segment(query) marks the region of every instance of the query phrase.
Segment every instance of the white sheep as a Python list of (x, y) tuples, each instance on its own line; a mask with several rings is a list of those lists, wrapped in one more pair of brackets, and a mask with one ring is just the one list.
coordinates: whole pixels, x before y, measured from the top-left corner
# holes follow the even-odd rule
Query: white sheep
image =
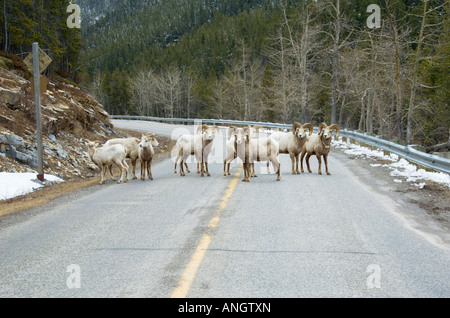
[(140, 161), (141, 171), (140, 179), (145, 181), (145, 171), (147, 170), (148, 179), (153, 180), (151, 168), (151, 164), (155, 153), (153, 147), (157, 147), (159, 144), (154, 133), (148, 133), (142, 135), (141, 140), (139, 144), (139, 148), (138, 152)]
[[(246, 134), (243, 128), (238, 128), (234, 126), (230, 126), (228, 130), (227, 136), (226, 149), (226, 155), (224, 161), (224, 176), (230, 175), (230, 165), (233, 160), (237, 157), (237, 136), (239, 136), (239, 145), (244, 139), (244, 134)], [(245, 128), (249, 130), (249, 137), (253, 139), (258, 138), (258, 131), (262, 129), (262, 127), (258, 125), (251, 127), (249, 126)], [(252, 176), (256, 176), (254, 169), (254, 164), (251, 165), (252, 171)]]
[(101, 177), (100, 185), (105, 183), (105, 176), (106, 168), (113, 164), (113, 163), (117, 165), (121, 171), (121, 178), (119, 178), (118, 183), (127, 182), (127, 172), (128, 166), (126, 162), (126, 151), (125, 147), (119, 144), (108, 146), (100, 146), (99, 142), (94, 142), (88, 141), (88, 151), (90, 159), (96, 164), (100, 171)]
[[(242, 181), (249, 182), (252, 175), (251, 172), (251, 166), (249, 158), (249, 143), (251, 136), (251, 126), (247, 126), (242, 128), (238, 128), (234, 127), (230, 133), (234, 138), (236, 143), (234, 148), (236, 152), (236, 156), (242, 160), (244, 168), (244, 177)], [(226, 159), (224, 162), (224, 171), (225, 169)]]
[[(309, 123), (302, 125), (298, 122), (294, 122), (292, 128), (292, 132), (276, 132), (269, 136), (279, 142), (279, 154), (289, 154), (292, 164), (292, 174), (300, 174), (299, 167), (299, 156), (303, 149), (309, 131), (309, 136), (311, 136), (313, 129), (313, 125)], [(293, 167), (295, 162), (295, 168)]]
[(331, 138), (333, 130), (336, 130), (336, 135), (335, 139), (339, 137), (340, 129), (338, 125), (334, 124), (327, 126), (326, 123), (321, 123), (317, 134), (313, 134), (307, 137), (301, 156), (301, 172), (304, 172), (303, 167), (303, 159), (306, 154), (306, 161), (308, 172), (311, 173), (309, 162), (310, 156), (314, 155), (317, 157), (319, 166), (318, 169), (318, 174), (321, 175), (321, 156), (323, 156), (327, 175), (329, 175), (327, 158), (331, 148)]
[(189, 172), (185, 161), (190, 155), (194, 155), (197, 161), (202, 168), (198, 170), (203, 178), (205, 173), (210, 176), (208, 169), (208, 157), (212, 149), (213, 141), (215, 136), (220, 134), (219, 127), (203, 125), (198, 127), (197, 134), (193, 135), (183, 135), (179, 137), (175, 146), (175, 151), (177, 155), (175, 162), (174, 172), (176, 173), (176, 167), (177, 163), (181, 158), (180, 165), (180, 175), (185, 176), (183, 165), (184, 164)]
[[(246, 167), (248, 168), (247, 176), (250, 172), (251, 174), (250, 167), (253, 168), (253, 174), (250, 176), (256, 176), (254, 173), (254, 161), (271, 161), (275, 170), (277, 174), (277, 181), (281, 181), (281, 165), (278, 159), (279, 151), (279, 144), (276, 140), (269, 137), (264, 137), (262, 138), (250, 138), (248, 144), (248, 158), (250, 165)], [(245, 181), (250, 181), (250, 179), (246, 179)]]
[[(132, 179), (137, 179), (136, 172), (135, 174), (136, 167), (136, 163), (138, 159), (139, 155), (138, 154), (138, 145), (141, 141), (137, 138), (132, 137), (130, 138), (121, 138), (111, 139), (107, 141), (104, 145), (106, 146), (110, 146), (116, 144), (120, 144), (126, 148), (127, 152), (127, 153), (126, 157), (129, 158), (132, 166)], [(111, 166), (108, 166), (111, 175), (112, 176)]]

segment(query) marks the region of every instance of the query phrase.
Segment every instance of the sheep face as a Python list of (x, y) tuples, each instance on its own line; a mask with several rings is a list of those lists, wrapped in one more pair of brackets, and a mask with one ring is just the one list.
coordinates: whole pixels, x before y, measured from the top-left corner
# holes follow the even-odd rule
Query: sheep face
[(295, 122), (293, 123), (292, 132), (294, 136), (296, 136), (300, 139), (305, 139), (308, 134), (311, 135), (313, 131), (313, 127), (312, 124), (308, 123), (302, 125), (299, 123)]
[(335, 124), (328, 126), (327, 126), (322, 123), (319, 127), (319, 135), (320, 135), (325, 139), (330, 139), (332, 135), (333, 130), (336, 130), (336, 138), (340, 137), (339, 136), (340, 131), (339, 126)]
[(203, 125), (202, 128), (203, 139), (208, 141), (212, 141), (216, 135), (219, 135), (219, 128), (216, 126), (209, 126)]
[(155, 147), (159, 145), (158, 141), (156, 139), (155, 135), (151, 133), (143, 135), (142, 134), (141, 141), (139, 144), (139, 147), (149, 147), (149, 145), (151, 145)]
[(298, 138), (302, 139), (306, 137), (309, 130), (304, 128), (302, 127), (304, 126), (297, 128), (295, 132), (295, 134)]
[(245, 129), (239, 128), (237, 129), (235, 129), (234, 134), (236, 143), (238, 144), (242, 144), (240, 143), (245, 142), (245, 139), (247, 135), (246, 131), (243, 130)]
[(91, 157), (92, 157), (92, 156), (96, 149), (100, 147), (102, 145), (99, 142), (95, 141), (88, 141), (87, 144), (88, 148), (88, 152)]

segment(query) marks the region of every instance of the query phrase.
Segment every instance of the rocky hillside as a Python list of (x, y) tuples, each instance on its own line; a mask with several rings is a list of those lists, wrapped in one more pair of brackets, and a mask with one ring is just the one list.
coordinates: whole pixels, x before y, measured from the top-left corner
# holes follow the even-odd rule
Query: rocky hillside
[[(83, 90), (55, 74), (50, 80), (46, 91), (41, 98), (41, 109), (44, 156), (44, 173), (59, 176), (66, 180), (89, 177), (96, 173), (95, 168), (88, 156), (86, 150), (85, 140), (98, 140), (102, 142), (119, 135), (113, 129), (109, 115), (95, 99)], [(30, 75), (18, 59), (0, 56), (0, 172), (29, 172), (37, 170), (36, 130), (34, 97), (31, 90)]]

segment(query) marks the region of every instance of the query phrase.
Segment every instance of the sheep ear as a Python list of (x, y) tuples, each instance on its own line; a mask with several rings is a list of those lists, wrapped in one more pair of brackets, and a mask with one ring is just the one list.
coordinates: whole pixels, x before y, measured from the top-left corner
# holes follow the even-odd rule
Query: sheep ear
[(214, 126), (215, 131), (216, 129), (216, 134), (217, 136), (221, 136), (220, 130), (218, 126)]

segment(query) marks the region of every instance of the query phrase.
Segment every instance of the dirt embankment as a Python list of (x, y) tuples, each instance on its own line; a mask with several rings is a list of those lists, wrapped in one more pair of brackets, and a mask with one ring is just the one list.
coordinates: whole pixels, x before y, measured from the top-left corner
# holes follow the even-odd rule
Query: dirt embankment
[[(1, 210), (10, 209), (17, 210), (21, 206), (20, 202), (28, 202), (22, 207), (33, 206), (32, 200), (40, 199), (42, 204), (50, 197), (72, 191), (77, 188), (91, 185), (98, 182), (98, 169), (88, 157), (86, 140), (95, 140), (102, 143), (111, 138), (119, 138), (132, 136), (140, 138), (140, 134), (135, 132), (118, 130), (113, 127), (110, 116), (92, 96), (75, 84), (55, 74), (49, 80), (46, 92), (41, 95), (41, 109), (43, 144), (44, 173), (59, 176), (67, 182), (49, 187), (26, 196), (0, 201)], [(37, 172), (38, 156), (36, 144), (36, 123), (34, 97), (29, 79), (30, 75), (17, 58), (13, 60), (0, 54), (0, 172)], [(155, 149), (157, 156), (156, 160), (169, 154), (174, 142), (169, 139), (157, 136), (160, 146)]]

